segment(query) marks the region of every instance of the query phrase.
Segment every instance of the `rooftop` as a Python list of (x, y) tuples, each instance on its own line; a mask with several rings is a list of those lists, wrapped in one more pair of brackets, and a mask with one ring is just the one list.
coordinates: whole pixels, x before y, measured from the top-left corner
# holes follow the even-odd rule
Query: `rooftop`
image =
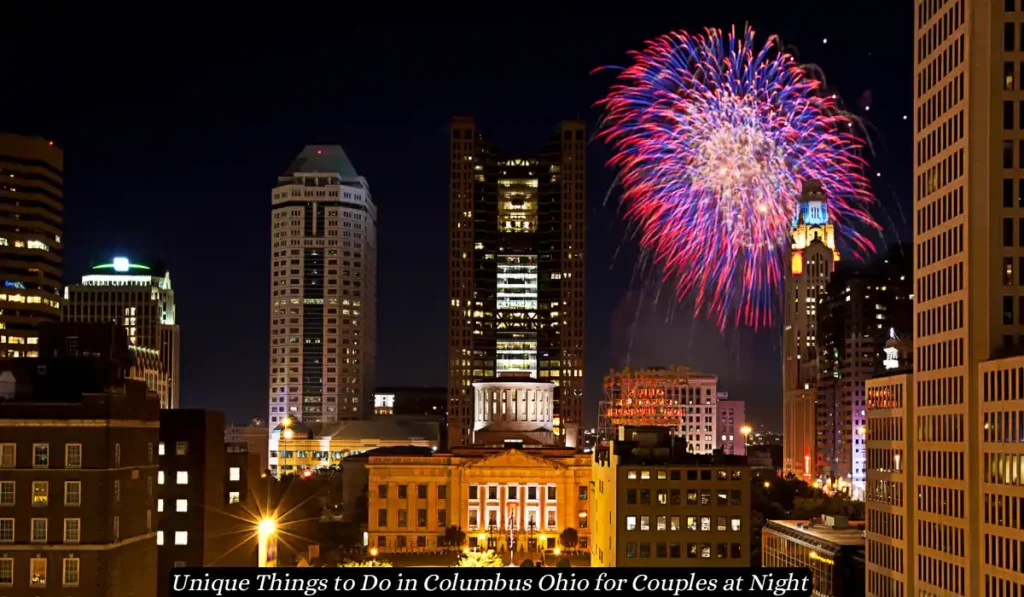
[(307, 173), (322, 173), (337, 174), (341, 179), (346, 180), (359, 178), (359, 175), (343, 149), (340, 145), (307, 145), (292, 163), (284, 174)]
[(807, 528), (810, 521), (798, 520), (770, 520), (767, 524), (779, 526), (790, 532), (819, 540), (837, 547), (858, 547), (863, 548), (865, 544), (865, 538), (863, 534), (865, 529), (863, 521), (851, 521), (847, 528), (833, 528), (819, 522)]

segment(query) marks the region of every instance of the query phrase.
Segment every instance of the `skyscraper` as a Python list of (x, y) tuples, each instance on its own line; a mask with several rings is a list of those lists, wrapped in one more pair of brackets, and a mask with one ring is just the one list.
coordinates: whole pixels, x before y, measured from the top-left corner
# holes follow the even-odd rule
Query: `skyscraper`
[(915, 4), (914, 155), (914, 227), (915, 237), (913, 374), (876, 380), (868, 420), (882, 430), (894, 419), (901, 434), (883, 436), (869, 446), (868, 499), (868, 551), (882, 556), (867, 565), (869, 594), (942, 595), (1019, 595), (1024, 580), (1019, 563), (1023, 521), (1024, 405), (1024, 357), (1019, 356), (1024, 332), (1024, 153), (1024, 94), (1020, 91), (1024, 12), (1019, 2), (988, 0), (951, 0), (947, 2), (919, 2)]
[(3, 286), (0, 290), (0, 358), (38, 357), (38, 323), (60, 321), (60, 293), (63, 270), (63, 151), (48, 140), (0, 132), (0, 222), (0, 255)]
[(792, 248), (785, 283), (785, 297), (783, 319), (784, 330), (783, 343), (784, 471), (810, 481), (816, 460), (815, 417), (815, 400), (818, 377), (817, 311), (818, 297), (824, 293), (840, 254), (836, 249), (833, 225), (829, 221), (826, 199), (819, 182), (809, 181), (804, 184), (792, 230)]
[(555, 411), (557, 433), (566, 444), (574, 446), (582, 423), (584, 351), (584, 289), (586, 184), (585, 179), (585, 122), (563, 121), (537, 157), (499, 156), (470, 118), (454, 118), (450, 130), (449, 285), (449, 441), (453, 446), (468, 442), (472, 431), (474, 397), (473, 382), (498, 377), (536, 378), (556, 384)]
[(174, 295), (168, 271), (130, 262), (126, 257), (115, 257), (112, 262), (93, 267), (90, 273), (83, 276), (81, 284), (68, 285), (65, 289), (65, 301), (62, 312), (64, 321), (88, 323), (115, 322), (127, 331), (130, 347), (135, 357), (134, 378), (145, 380), (148, 388), (159, 396), (161, 408), (178, 408), (180, 395), (180, 328), (177, 322)]
[(306, 146), (281, 177), (272, 194), (272, 247), (269, 422), (273, 429), (287, 416), (304, 422), (330, 422), (362, 418), (372, 406), (371, 393), (375, 385), (376, 331), (376, 211), (366, 179), (359, 175), (339, 145)]

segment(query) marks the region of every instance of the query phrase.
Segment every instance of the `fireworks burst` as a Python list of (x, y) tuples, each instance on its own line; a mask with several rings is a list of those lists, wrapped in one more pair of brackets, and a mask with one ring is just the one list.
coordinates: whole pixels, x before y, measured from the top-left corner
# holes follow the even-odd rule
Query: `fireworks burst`
[(600, 103), (606, 112), (599, 135), (614, 149), (610, 165), (618, 169), (625, 215), (637, 228), (642, 251), (661, 266), (667, 278), (674, 277), (680, 298), (694, 296), (696, 311), (713, 317), (722, 330), (730, 323), (752, 326), (772, 325), (772, 305), (784, 276), (783, 263), (803, 181), (818, 181), (826, 195), (828, 214), (848, 254), (860, 259), (875, 247), (857, 228), (878, 228), (867, 210), (874, 201), (860, 155), (865, 143), (851, 133), (851, 118), (838, 110), (836, 96), (823, 92), (822, 82), (810, 76), (791, 55), (780, 51), (775, 35), (758, 49), (752, 28), (747, 27), (742, 36), (711, 28), (696, 37), (683, 32), (664, 35), (632, 55), (634, 63), (619, 74), (618, 82)]

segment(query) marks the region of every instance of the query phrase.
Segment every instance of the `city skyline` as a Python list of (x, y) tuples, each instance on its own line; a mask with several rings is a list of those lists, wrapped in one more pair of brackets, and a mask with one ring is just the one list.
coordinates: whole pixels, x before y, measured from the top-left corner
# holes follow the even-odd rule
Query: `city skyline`
[[(899, 77), (910, 70), (908, 14), (880, 24), (859, 13), (849, 17), (895, 33), (877, 36), (883, 46), (876, 52), (845, 31), (818, 32), (794, 31), (793, 18), (811, 5), (726, 12), (673, 6), (671, 10), (610, 20), (605, 16), (577, 21), (571, 10), (561, 9), (535, 31), (569, 52), (509, 48), (501, 41), (517, 34), (514, 22), (494, 31), (456, 21), (441, 31), (441, 44), (410, 27), (389, 33), (371, 27), (354, 33), (350, 43), (382, 49), (378, 57), (369, 52), (344, 83), (316, 78), (310, 87), (282, 97), (249, 92), (265, 88), (276, 65), (289, 63), (294, 51), (272, 44), (246, 55), (232, 36), (171, 55), (148, 40), (138, 39), (134, 57), (117, 53), (125, 40), (70, 50), (79, 38), (78, 22), (66, 14), (52, 26), (54, 46), (13, 67), (15, 75), (47, 88), (74, 90), (59, 102), (43, 93), (14, 93), (0, 100), (0, 118), (22, 131), (51, 136), (66, 151), (67, 252), (65, 284), (108, 255), (165, 254), (176, 274), (183, 346), (197, 346), (182, 353), (182, 406), (227, 408), (230, 420), (241, 421), (265, 413), (267, 327), (265, 295), (270, 279), (265, 263), (270, 253), (264, 199), (277, 174), (305, 144), (341, 143), (372, 182), (381, 211), (379, 385), (440, 385), (444, 383), (444, 322), (423, 321), (418, 312), (445, 312), (446, 123), (455, 114), (472, 112), (500, 146), (526, 151), (544, 141), (546, 124), (581, 115), (593, 131), (597, 113), (590, 107), (611, 79), (588, 73), (596, 66), (625, 63), (628, 50), (669, 29), (731, 24), (741, 13), (763, 34), (777, 32), (806, 59), (820, 64), (853, 110), (884, 130), (875, 164), (885, 175), (875, 193), (890, 204), (893, 223), (905, 221), (907, 191), (890, 191), (889, 182), (909, 189), (907, 124), (900, 119), (909, 109), (909, 90)], [(713, 325), (677, 310), (671, 325), (664, 325), (669, 298), (652, 314), (650, 293), (633, 280), (635, 255), (612, 198), (604, 203), (613, 174), (602, 165), (608, 154), (600, 143), (588, 143), (588, 246), (586, 423), (594, 425), (602, 375), (612, 366), (681, 363), (720, 375), (721, 387), (748, 404), (748, 417), (780, 428), (779, 342), (770, 334), (738, 330), (724, 340)], [(80, 59), (113, 54), (112, 73), (131, 68), (139, 56), (150, 56), (159, 68), (133, 87), (91, 85), (100, 95), (87, 97), (74, 70)], [(381, 66), (402, 59), (431, 92), (408, 95)], [(436, 63), (438, 55), (450, 56), (460, 30), (490, 50)], [(181, 71), (195, 51), (212, 51), (217, 58), (191, 77)], [(502, 96), (509, 77), (529, 88), (542, 80), (546, 93)], [(203, 349), (199, 331), (213, 330), (220, 342)], [(328, 61), (325, 47), (302, 48), (315, 61)], [(81, 101), (80, 118), (62, 105), (72, 97)], [(212, 354), (226, 355), (222, 367), (204, 367)], [(408, 309), (408, 288), (416, 288), (417, 309)], [(35, 72), (55, 72), (57, 82), (37, 80)], [(554, 61), (539, 72), (535, 67), (540, 57)], [(378, 35), (395, 46), (381, 48)]]

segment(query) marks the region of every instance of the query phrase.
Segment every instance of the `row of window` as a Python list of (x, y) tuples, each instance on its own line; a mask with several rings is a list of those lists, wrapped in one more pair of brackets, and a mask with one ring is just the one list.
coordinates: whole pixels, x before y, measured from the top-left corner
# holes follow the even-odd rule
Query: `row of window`
[[(32, 506), (44, 507), (49, 505), (49, 481), (32, 481)], [(81, 505), (81, 481), (64, 481), (64, 505), (71, 507)], [(13, 506), (16, 502), (16, 481), (0, 481), (0, 506)]]
[[(678, 481), (682, 480), (682, 471), (678, 470), (657, 470), (653, 472), (654, 478), (651, 470), (627, 470), (627, 480), (650, 480), (650, 479)], [(712, 481), (712, 471), (709, 469), (695, 470), (686, 470), (686, 481)], [(737, 469), (732, 471), (722, 470), (715, 471), (714, 479), (718, 481), (738, 481), (742, 480), (742, 471)]]
[[(735, 517), (717, 516), (713, 529), (711, 516), (686, 516), (686, 530), (693, 531), (709, 532), (713, 530), (722, 532), (729, 531), (738, 532), (742, 530), (742, 517)], [(655, 517), (645, 515), (639, 516), (626, 516), (626, 531), (651, 531), (651, 518), (655, 519), (655, 531), (681, 531), (681, 517), (660, 515)]]
[[(82, 444), (78, 443), (65, 444), (65, 468), (77, 469), (82, 467)], [(34, 468), (48, 468), (50, 464), (50, 445), (43, 443), (34, 443), (32, 449)], [(1, 443), (0, 448), (0, 468), (16, 468), (17, 444), (13, 443)], [(120, 459), (120, 444), (117, 444), (115, 454), (119, 466)]]
[[(742, 557), (742, 543), (719, 543), (713, 545), (709, 543), (687, 543), (686, 548), (686, 558), (694, 558), (711, 559), (713, 552), (716, 559), (738, 559)], [(660, 558), (682, 558), (682, 545), (678, 543), (654, 543), (655, 547), (653, 557)], [(644, 542), (640, 543), (626, 542), (626, 558), (648, 558), (652, 557), (651, 543)]]
[[(712, 496), (716, 496), (715, 506), (742, 505), (742, 490), (732, 490), (720, 489), (716, 490), (704, 489), (691, 489), (686, 491), (686, 506), (705, 506), (712, 505)], [(656, 505), (682, 506), (682, 489), (656, 489)], [(626, 493), (627, 505), (652, 505), (652, 489), (639, 489), (628, 488)]]
[[(399, 509), (397, 515), (397, 524), (398, 528), (408, 528), (408, 511), (405, 509)], [(417, 527), (426, 527), (428, 523), (427, 509), (419, 509), (417, 512)], [(436, 523), (438, 527), (447, 527), (447, 515), (445, 509), (437, 509)], [(388, 527), (388, 509), (379, 509), (377, 520), (380, 527)]]
[[(29, 585), (33, 588), (45, 588), (47, 584), (47, 558), (31, 558), (29, 566)], [(78, 558), (71, 557), (62, 559), (62, 587), (75, 587), (79, 585), (80, 579), (80, 562)], [(13, 586), (15, 577), (14, 558), (0, 558), (0, 587), (8, 587)]]
[[(181, 546), (188, 545), (188, 531), (174, 531), (174, 545)], [(158, 529), (157, 534), (157, 545), (161, 546), (164, 545), (164, 531)]]
[[(31, 518), (30, 523), (30, 543), (48, 543), (48, 526), (49, 520), (45, 518)], [(79, 543), (81, 536), (81, 518), (63, 518), (63, 543)], [(13, 543), (15, 539), (15, 518), (0, 518), (0, 543)]]

